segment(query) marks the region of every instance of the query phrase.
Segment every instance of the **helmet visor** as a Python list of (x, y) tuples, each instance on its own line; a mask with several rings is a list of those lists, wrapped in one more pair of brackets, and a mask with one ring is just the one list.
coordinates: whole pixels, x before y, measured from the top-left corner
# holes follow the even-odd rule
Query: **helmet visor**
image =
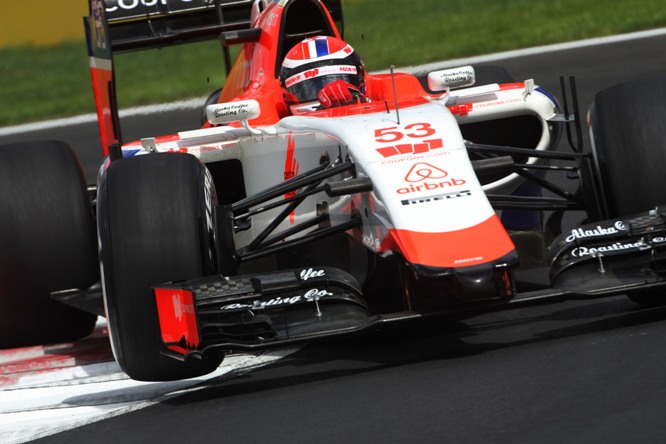
[(333, 65), (329, 66), (323, 66), (304, 71), (285, 79), (285, 87), (289, 93), (293, 94), (300, 103), (304, 102), (315, 101), (321, 89), (326, 85), (336, 80), (342, 80), (351, 84), (361, 90), (363, 77), (359, 73), (357, 68), (352, 65)]

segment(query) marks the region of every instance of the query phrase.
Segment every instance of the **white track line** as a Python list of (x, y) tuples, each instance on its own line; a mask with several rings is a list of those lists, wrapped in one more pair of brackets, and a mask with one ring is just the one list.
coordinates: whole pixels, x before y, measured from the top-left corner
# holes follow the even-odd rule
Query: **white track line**
[(542, 54), (604, 45), (662, 36), (666, 35), (666, 27), (650, 30), (588, 39), (547, 45), (508, 51), (485, 55), (475, 56), (432, 63), (406, 68), (407, 70), (416, 71), (426, 71), (437, 68), (461, 66), (471, 64), (486, 63), (515, 58), (531, 56)]
[[(472, 57), (456, 59), (404, 68), (403, 71), (411, 72), (426, 71), (439, 68), (491, 62), (546, 53), (576, 49), (623, 42), (666, 35), (666, 28), (658, 28), (656, 29), (625, 34), (541, 46)], [(96, 114), (86, 114), (73, 117), (0, 128), (0, 137), (36, 131), (40, 131), (88, 123), (97, 122)], [(131, 108), (120, 111), (120, 117), (131, 117), (143, 115), (150, 115), (162, 112), (197, 109), (203, 105), (205, 97), (200, 97), (178, 102)]]
[[(40, 131), (97, 122), (97, 114), (91, 113), (72, 117), (50, 120), (0, 128), (0, 137), (36, 131)], [(154, 115), (159, 113), (183, 110), (196, 109), (202, 107), (205, 97), (200, 97), (172, 103), (152, 105), (125, 109), (120, 111), (121, 118), (143, 115)]]

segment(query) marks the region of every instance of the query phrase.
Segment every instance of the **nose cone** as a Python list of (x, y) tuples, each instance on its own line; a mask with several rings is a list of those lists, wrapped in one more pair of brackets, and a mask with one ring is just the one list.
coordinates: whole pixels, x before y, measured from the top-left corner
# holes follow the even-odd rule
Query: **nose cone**
[(410, 264), (436, 268), (457, 268), (475, 266), (485, 264), (492, 264), (516, 251), (515, 246), (497, 216), (493, 214), (490, 218), (479, 224), (459, 230), (444, 232), (420, 232), (398, 229), (389, 230), (397, 247)]

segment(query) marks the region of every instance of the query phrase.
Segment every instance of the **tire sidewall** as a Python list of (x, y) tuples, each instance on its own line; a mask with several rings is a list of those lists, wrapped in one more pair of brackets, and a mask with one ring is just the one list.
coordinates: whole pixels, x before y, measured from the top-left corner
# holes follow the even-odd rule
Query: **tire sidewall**
[(145, 155), (114, 162), (101, 178), (98, 196), (98, 217), (100, 253), (105, 305), (114, 354), (121, 367), (134, 380), (172, 380), (202, 375), (215, 369), (221, 360), (217, 357), (196, 361), (181, 362), (160, 354), (164, 347), (161, 340), (155, 300), (151, 287), (165, 282), (185, 280), (215, 273), (213, 210), (216, 200), (214, 185), (205, 167), (194, 156), (174, 153)]

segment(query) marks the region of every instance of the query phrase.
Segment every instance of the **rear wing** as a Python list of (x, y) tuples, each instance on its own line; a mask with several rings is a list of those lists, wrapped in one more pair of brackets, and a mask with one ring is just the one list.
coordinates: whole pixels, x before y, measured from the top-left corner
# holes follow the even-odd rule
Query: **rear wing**
[[(217, 39), (224, 32), (251, 29), (252, 9), (274, 2), (290, 0), (89, 0), (89, 16), (84, 19), (92, 79), (102, 147), (104, 155), (119, 148), (122, 143), (115, 89), (113, 62), (114, 54)], [(334, 20), (342, 26), (342, 9), (341, 0), (322, 0)], [(225, 64), (230, 67), (229, 49), (224, 45)]]

